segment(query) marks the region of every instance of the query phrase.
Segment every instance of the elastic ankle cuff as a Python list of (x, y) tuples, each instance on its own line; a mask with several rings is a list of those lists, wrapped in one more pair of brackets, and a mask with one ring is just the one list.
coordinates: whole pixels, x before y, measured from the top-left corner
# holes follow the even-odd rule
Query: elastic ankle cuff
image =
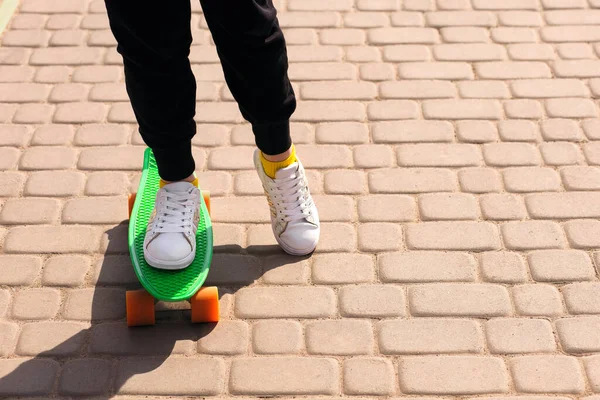
[(185, 179), (194, 173), (195, 169), (195, 164), (192, 152), (191, 140), (175, 147), (161, 148), (152, 148), (156, 161), (160, 177), (166, 181), (180, 181)]
[(290, 123), (287, 121), (265, 124), (253, 124), (252, 128), (255, 136), (255, 142), (257, 146), (264, 154), (271, 155), (280, 154), (288, 150), (292, 144), (292, 141), (290, 133)]

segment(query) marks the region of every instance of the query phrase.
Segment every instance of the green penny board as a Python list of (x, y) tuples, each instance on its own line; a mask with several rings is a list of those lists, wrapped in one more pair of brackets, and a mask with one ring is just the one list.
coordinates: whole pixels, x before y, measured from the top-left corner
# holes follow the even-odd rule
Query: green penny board
[(143, 253), (143, 246), (147, 225), (154, 207), (156, 196), (159, 189), (159, 176), (155, 159), (151, 149), (147, 148), (144, 154), (144, 161), (142, 174), (129, 223), (128, 239), (130, 255), (135, 272), (142, 285), (155, 299), (165, 301), (180, 301), (189, 299), (201, 288), (207, 277), (212, 259), (213, 243), (213, 233), (209, 213), (202, 195), (201, 197), (200, 218), (196, 235), (196, 256), (191, 265), (181, 270), (163, 270), (152, 267), (146, 263)]

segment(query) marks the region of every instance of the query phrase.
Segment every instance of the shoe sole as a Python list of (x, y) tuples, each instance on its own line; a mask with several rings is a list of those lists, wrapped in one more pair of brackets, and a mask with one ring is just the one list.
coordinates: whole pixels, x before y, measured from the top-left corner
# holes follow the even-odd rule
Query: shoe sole
[(315, 250), (319, 240), (319, 238), (308, 248), (303, 250), (293, 249), (288, 246), (283, 242), (280, 239), (273, 231), (273, 233), (277, 242), (284, 251), (289, 254), (295, 256), (303, 256), (307, 255), (311, 253)]
[(169, 270), (179, 270), (184, 269), (190, 265), (193, 261), (196, 255), (195, 251), (183, 259), (169, 262), (162, 261), (155, 259), (150, 255), (144, 252), (144, 257), (147, 263), (151, 266), (158, 269)]

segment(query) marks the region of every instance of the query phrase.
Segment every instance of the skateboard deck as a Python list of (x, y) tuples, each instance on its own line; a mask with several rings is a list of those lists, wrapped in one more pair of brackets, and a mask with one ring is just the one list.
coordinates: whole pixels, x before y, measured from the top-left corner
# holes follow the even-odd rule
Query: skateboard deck
[(128, 236), (130, 257), (137, 277), (145, 290), (130, 291), (126, 292), (127, 319), (130, 326), (154, 324), (154, 300), (170, 302), (189, 300), (191, 304), (193, 322), (216, 322), (218, 318), (218, 293), (215, 287), (202, 287), (207, 277), (212, 259), (213, 235), (210, 217), (210, 197), (208, 192), (202, 192), (200, 208), (200, 218), (196, 235), (196, 255), (194, 261), (186, 268), (179, 270), (163, 270), (152, 267), (144, 260), (143, 245), (147, 227), (154, 205), (159, 186), (160, 177), (152, 150), (148, 147), (145, 151), (142, 174), (137, 193), (130, 195), (129, 202), (130, 218)]

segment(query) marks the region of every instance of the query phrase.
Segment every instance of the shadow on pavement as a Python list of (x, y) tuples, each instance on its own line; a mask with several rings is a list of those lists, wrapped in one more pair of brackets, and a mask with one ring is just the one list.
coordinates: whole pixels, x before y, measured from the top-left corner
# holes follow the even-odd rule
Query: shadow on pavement
[[(157, 304), (157, 325), (150, 327), (127, 328), (125, 317), (125, 291), (142, 287), (135, 276), (127, 250), (127, 221), (106, 231), (107, 240), (105, 255), (95, 271), (95, 284), (88, 323), (89, 327), (80, 331), (61, 343), (23, 362), (23, 356), (15, 360), (10, 372), (2, 376), (0, 370), (0, 397), (9, 395), (18, 396), (55, 395), (68, 397), (74, 395), (104, 399), (112, 398), (130, 377), (156, 369), (172, 354), (187, 354), (195, 352), (198, 340), (206, 336), (215, 328), (216, 324), (194, 324), (190, 323), (189, 305), (184, 303)], [(276, 246), (254, 246), (244, 249), (237, 245), (215, 246), (211, 270), (205, 285), (218, 285), (221, 299), (254, 282), (267, 271), (305, 259), (286, 255)], [(136, 368), (120, 369), (115, 360), (131, 356), (147, 356), (143, 363), (136, 363)], [(232, 312), (228, 307), (222, 307), (222, 319), (227, 319)]]

